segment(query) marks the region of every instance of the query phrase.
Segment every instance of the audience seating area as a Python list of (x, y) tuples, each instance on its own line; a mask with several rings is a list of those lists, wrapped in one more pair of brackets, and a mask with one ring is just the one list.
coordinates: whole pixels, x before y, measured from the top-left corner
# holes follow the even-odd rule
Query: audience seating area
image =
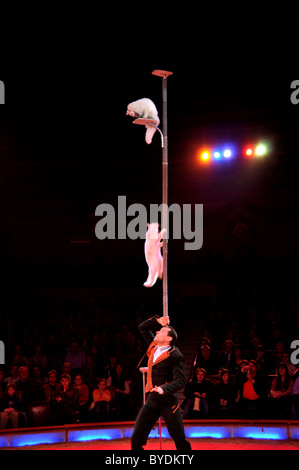
[[(161, 290), (159, 286), (150, 292), (140, 287), (118, 285), (98, 288), (54, 287), (19, 290), (18, 294), (7, 292), (0, 301), (1, 339), (5, 346), (5, 364), (0, 365), (0, 424), (2, 429), (16, 426), (14, 420), (6, 417), (8, 385), (13, 383), (17, 399), (18, 427), (134, 420), (142, 404), (142, 375), (136, 366), (147, 349), (139, 333), (138, 326), (144, 319), (161, 312)], [(186, 384), (196, 381), (196, 369), (203, 369), (210, 389), (209, 405), (203, 414), (204, 397), (193, 418), (243, 418), (241, 385), (243, 388), (241, 365), (246, 361), (255, 361), (258, 375), (263, 377), (263, 406), (251, 411), (251, 406), (246, 408), (246, 417), (274, 419), (298, 419), (298, 391), (295, 387), (297, 364), (291, 362), (291, 342), (299, 337), (298, 279), (293, 275), (274, 278), (268, 272), (268, 277), (258, 278), (210, 279), (204, 281), (214, 287), (208, 291), (217, 293), (210, 296), (204, 296), (201, 282), (193, 283), (186, 294), (183, 284), (170, 287), (170, 306), (172, 323), (179, 333), (179, 347), (187, 359)], [(233, 387), (234, 407), (229, 411), (225, 405), (218, 412), (213, 405), (218, 396), (223, 369), (228, 370)], [(273, 380), (278, 378), (278, 366), (284, 364), (290, 379), (283, 407), (272, 406), (276, 399), (272, 394)], [(186, 395), (183, 389), (179, 395), (183, 415)], [(100, 399), (103, 389), (107, 391), (105, 400)], [(188, 333), (192, 329), (193, 339), (190, 344)]]

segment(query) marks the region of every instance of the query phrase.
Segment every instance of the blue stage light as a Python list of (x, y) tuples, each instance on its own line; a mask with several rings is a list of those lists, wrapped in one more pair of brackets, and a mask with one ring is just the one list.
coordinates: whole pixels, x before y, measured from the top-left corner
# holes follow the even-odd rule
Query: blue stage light
[(290, 438), (296, 440), (298, 440), (299, 438), (299, 429), (296, 424), (294, 426), (290, 425), (289, 430), (290, 434)]
[(122, 436), (120, 428), (114, 428), (108, 429), (92, 429), (81, 431), (83, 430), (70, 430), (68, 437), (69, 442), (77, 442), (97, 440), (109, 440), (120, 439)]
[(14, 435), (10, 436), (10, 446), (15, 447), (29, 446), (36, 445), (44, 444), (65, 443), (65, 432), (63, 431), (61, 432), (35, 433), (31, 433), (18, 435)]
[[(152, 429), (149, 435), (149, 438), (159, 438), (160, 436), (159, 432), (159, 428), (157, 427)], [(171, 437), (167, 429), (167, 428), (162, 427), (161, 432), (161, 437), (164, 438), (169, 438)]]
[(8, 447), (9, 445), (9, 437), (7, 436), (0, 436), (0, 448)]
[(215, 159), (219, 159), (221, 157), (221, 153), (219, 151), (215, 151), (213, 154), (213, 155)]
[(233, 437), (237, 437), (257, 439), (282, 440), (287, 439), (287, 432), (286, 428), (280, 427), (271, 427), (255, 426), (241, 427), (234, 429), (233, 433)]
[(216, 426), (191, 426), (189, 427), (185, 427), (185, 433), (187, 438), (214, 438), (218, 439), (225, 438), (229, 438), (231, 437), (230, 432), (230, 428), (228, 427), (222, 426), (224, 427)]

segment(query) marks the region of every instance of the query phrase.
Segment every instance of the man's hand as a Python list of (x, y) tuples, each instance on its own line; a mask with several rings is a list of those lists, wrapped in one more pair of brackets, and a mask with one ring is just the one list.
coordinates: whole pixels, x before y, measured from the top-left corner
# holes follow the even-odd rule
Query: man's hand
[(280, 391), (276, 391), (272, 390), (270, 393), (273, 399), (274, 398), (280, 398), (282, 394)]
[(150, 392), (155, 392), (159, 394), (163, 394), (164, 393), (162, 388), (160, 387), (155, 386), (155, 387), (150, 390)]
[(163, 316), (158, 318), (157, 317), (158, 324), (159, 322), (162, 326), (162, 327), (166, 326), (170, 323), (169, 316)]

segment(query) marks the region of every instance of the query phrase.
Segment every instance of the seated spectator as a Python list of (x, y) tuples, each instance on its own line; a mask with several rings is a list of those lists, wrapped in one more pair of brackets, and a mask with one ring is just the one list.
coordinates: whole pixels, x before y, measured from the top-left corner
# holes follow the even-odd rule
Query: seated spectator
[(78, 373), (82, 372), (82, 368), (85, 364), (86, 360), (86, 356), (84, 351), (80, 348), (77, 340), (73, 340), (71, 344), (71, 348), (70, 349), (67, 353), (65, 358), (65, 362), (69, 362), (71, 367), (71, 375), (74, 379), (74, 376)]
[(232, 340), (228, 339), (224, 341), (224, 351), (221, 355), (219, 361), (219, 366), (229, 370), (232, 374), (235, 374), (236, 370), (236, 364), (234, 354), (233, 352), (234, 348), (234, 344)]
[(36, 401), (39, 401), (43, 399), (43, 391), (41, 385), (34, 379), (29, 377), (29, 369), (26, 365), (19, 368), (19, 379), (17, 383), (17, 391), (21, 392), (21, 407), (22, 411), (26, 412), (29, 405)]
[(19, 368), (24, 365), (28, 365), (28, 358), (25, 356), (23, 354), (21, 345), (17, 344), (14, 349), (13, 363)]
[(135, 351), (136, 339), (135, 335), (134, 334), (129, 328), (128, 324), (123, 324), (122, 326), (121, 333), (121, 337), (122, 351), (124, 354), (129, 353)]
[(47, 368), (47, 358), (41, 351), (41, 346), (39, 345), (35, 345), (34, 349), (34, 353), (29, 359), (29, 367), (32, 368), (35, 366), (39, 366), (40, 367), (42, 372), (45, 372)]
[(68, 424), (78, 422), (78, 410), (79, 396), (79, 392), (71, 383), (71, 376), (68, 374), (62, 374), (61, 377), (60, 384), (63, 386), (58, 390), (56, 399), (57, 405), (57, 417), (59, 424)]
[(62, 374), (66, 374), (71, 375), (71, 365), (69, 361), (64, 361), (62, 365), (61, 375)]
[(196, 360), (195, 369), (196, 369), (200, 368), (205, 369), (207, 375), (216, 375), (217, 373), (219, 368), (217, 363), (215, 359), (214, 359), (212, 355), (211, 348), (207, 345), (203, 345), (205, 346), (201, 346), (201, 348)]
[(258, 356), (258, 354), (260, 350), (261, 342), (260, 337), (255, 334), (252, 339), (251, 342), (249, 349), (249, 357), (252, 359), (256, 360)]
[(248, 361), (248, 366), (245, 366), (240, 373), (239, 382), (240, 392), (239, 401), (239, 414), (241, 418), (252, 418), (259, 419), (264, 417), (265, 411), (266, 388), (264, 378), (264, 376), (260, 373), (258, 364), (253, 360)]
[(183, 417), (185, 419), (208, 418), (210, 410), (210, 402), (212, 398), (212, 394), (213, 386), (211, 381), (206, 378), (207, 372), (202, 368), (198, 368), (196, 371), (196, 375), (191, 379), (187, 383), (184, 390), (185, 399), (181, 407), (184, 410)]
[(55, 334), (51, 333), (48, 338), (47, 344), (46, 345), (46, 349), (47, 365), (50, 370), (59, 370), (60, 367), (63, 359), (63, 355), (61, 349), (60, 343), (59, 343)]
[(282, 333), (280, 327), (277, 326), (271, 331), (269, 337), (268, 335), (267, 348), (267, 349), (275, 350), (278, 343), (283, 344), (284, 344), (283, 334)]
[(252, 357), (257, 363), (261, 372), (265, 375), (268, 375), (271, 371), (271, 362), (268, 357), (263, 345), (259, 344), (256, 349), (256, 355)]
[(10, 369), (10, 376), (5, 378), (4, 381), (5, 384), (11, 383), (12, 382), (17, 383), (19, 380), (19, 369), (17, 365), (13, 363)]
[(285, 351), (285, 344), (281, 342), (278, 342), (275, 346), (275, 350), (273, 356), (272, 355), (273, 360), (271, 370), (268, 372), (271, 374), (276, 374), (277, 372), (277, 366), (282, 362), (282, 358), (283, 354)]
[(233, 374), (233, 375), (237, 373), (239, 366), (243, 360), (244, 358), (244, 354), (240, 344), (236, 344), (233, 351), (233, 355), (235, 364), (235, 371), (231, 373)]
[(236, 400), (237, 394), (236, 386), (232, 379), (230, 371), (226, 369), (222, 369), (220, 373), (220, 378), (219, 382), (214, 385), (213, 395), (212, 412), (212, 416), (215, 418), (222, 419), (226, 418), (231, 419), (235, 417)]
[(294, 387), (293, 385), (292, 403), (291, 408), (292, 406), (292, 413), (293, 417), (295, 420), (299, 420), (299, 367), (294, 373), (292, 379), (293, 379)]
[(107, 379), (116, 375), (115, 369), (118, 362), (117, 361), (117, 357), (113, 354), (111, 354), (109, 360), (108, 364), (105, 367), (105, 376)]
[(192, 360), (192, 364), (190, 372), (190, 377), (194, 377), (196, 372), (196, 365), (198, 356), (201, 354), (201, 347), (204, 346), (208, 346), (210, 349), (211, 347), (210, 339), (204, 336), (200, 338), (198, 346), (195, 354)]
[(79, 393), (79, 401), (78, 405), (79, 417), (80, 421), (83, 422), (87, 419), (88, 404), (89, 396), (89, 391), (88, 387), (83, 381), (82, 375), (78, 373), (75, 377), (74, 382), (74, 389), (77, 389)]
[(44, 381), (42, 375), (41, 369), (40, 366), (36, 365), (32, 367), (32, 378), (36, 381), (37, 385), (41, 387), (44, 385)]
[(61, 384), (57, 382), (57, 374), (56, 370), (51, 370), (48, 374), (48, 383), (45, 384), (43, 388), (44, 392), (44, 400), (48, 403), (50, 403), (50, 419), (51, 423), (49, 424), (55, 424), (56, 420), (57, 406), (57, 401), (56, 399), (58, 395), (58, 391), (62, 389), (62, 388)]
[(110, 376), (107, 380), (107, 385), (110, 389), (112, 396), (111, 408), (114, 408), (116, 418), (122, 420), (132, 419), (132, 415), (130, 397), (130, 381), (125, 375), (122, 365), (118, 363), (115, 369), (115, 376)]
[(296, 366), (290, 361), (290, 357), (289, 353), (285, 351), (282, 355), (282, 363), (283, 363), (287, 366), (290, 377), (292, 377), (294, 373), (296, 370)]
[(7, 384), (7, 394), (1, 399), (0, 404), (0, 429), (5, 429), (10, 421), (13, 428), (17, 428), (19, 423), (19, 412), (21, 408), (20, 398), (16, 394), (16, 387), (17, 389), (16, 383), (12, 382)]
[(289, 374), (288, 369), (286, 364), (280, 363), (277, 368), (277, 376), (272, 380), (270, 390), (270, 416), (275, 418), (282, 419), (286, 419), (289, 417), (289, 413), (291, 406), (291, 397), (293, 390), (293, 382)]
[(105, 378), (99, 379), (98, 383), (98, 387), (92, 392), (92, 402), (89, 408), (90, 413), (91, 411), (92, 420), (101, 421), (105, 421), (109, 418), (110, 412), (111, 393), (109, 389), (107, 389), (107, 382)]
[(86, 363), (82, 369), (82, 375), (84, 383), (87, 385), (89, 390), (93, 390), (96, 386), (97, 368), (95, 362), (94, 364), (94, 359), (92, 355), (91, 354), (87, 354), (86, 359)]
[(94, 371), (95, 375), (94, 377), (100, 377), (104, 376), (105, 368), (105, 364), (103, 359), (100, 353), (99, 348), (95, 345), (93, 345), (90, 350), (90, 355), (93, 359), (93, 361), (95, 369)]
[(246, 370), (249, 366), (249, 362), (247, 359), (243, 359), (239, 364), (237, 368), (236, 376), (235, 377), (235, 381), (236, 385), (237, 393), (236, 403), (238, 403), (240, 399), (240, 391), (243, 385), (244, 372), (245, 374), (246, 372)]
[(6, 391), (7, 387), (7, 385), (4, 381), (4, 372), (2, 368), (0, 368), (0, 401)]

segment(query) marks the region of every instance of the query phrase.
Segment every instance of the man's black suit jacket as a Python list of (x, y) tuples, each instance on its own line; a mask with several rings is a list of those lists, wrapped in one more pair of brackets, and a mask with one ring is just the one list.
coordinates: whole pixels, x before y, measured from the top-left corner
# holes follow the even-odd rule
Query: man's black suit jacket
[[(185, 363), (184, 358), (178, 348), (171, 346), (170, 349), (162, 354), (153, 365), (152, 370), (152, 381), (153, 387), (157, 386), (162, 388), (164, 396), (176, 395), (179, 390), (183, 388), (186, 382), (185, 375)], [(157, 331), (161, 329), (161, 326), (157, 320), (156, 316), (145, 321), (139, 325), (139, 330), (144, 339), (150, 346), (148, 351), (150, 351), (151, 347), (155, 345), (154, 338)]]

